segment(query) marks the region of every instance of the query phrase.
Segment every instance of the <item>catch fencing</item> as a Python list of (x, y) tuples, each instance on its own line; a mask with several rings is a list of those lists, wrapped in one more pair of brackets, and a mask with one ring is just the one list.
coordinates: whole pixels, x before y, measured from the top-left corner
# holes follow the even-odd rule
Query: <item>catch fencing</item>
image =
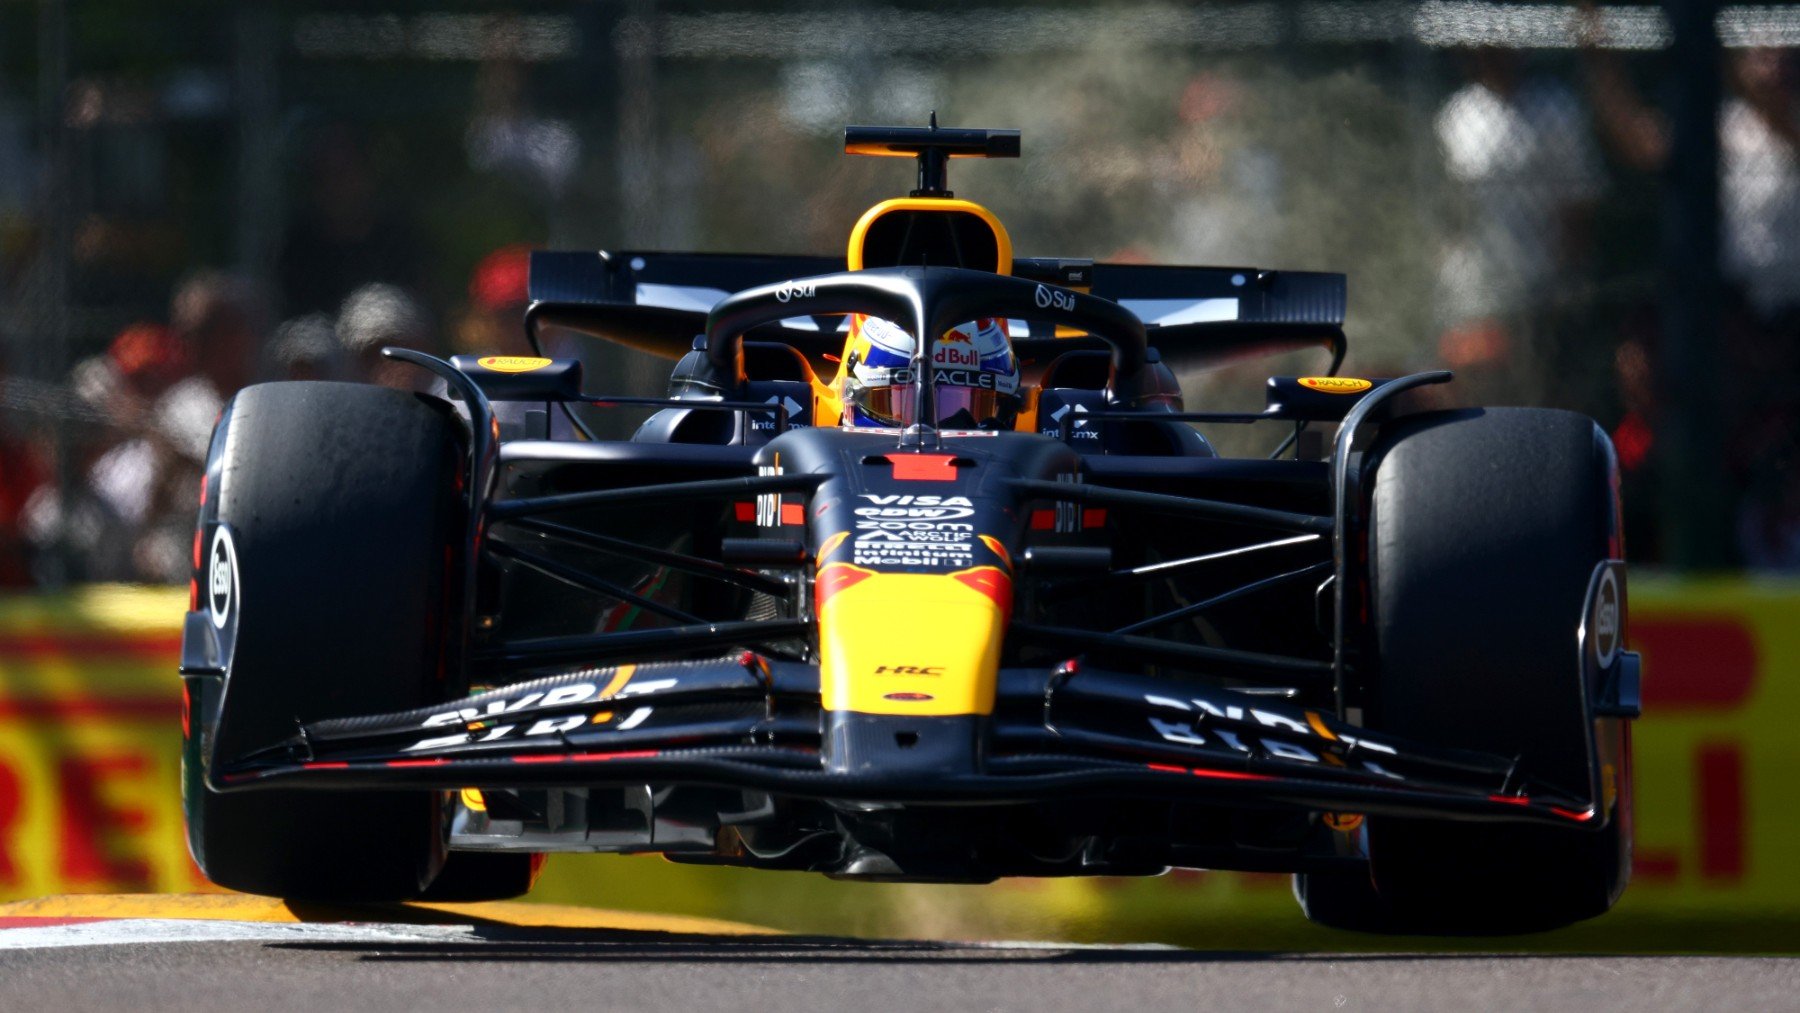
[[(910, 182), (897, 162), (843, 158), (836, 131), (853, 121), (1022, 127), (1022, 161), (956, 165), (951, 186), (996, 210), (1024, 254), (1349, 271), (1351, 370), (1372, 376), (1449, 365), (1461, 402), (1548, 404), (1592, 413), (1621, 444), (1634, 560), (1800, 569), (1800, 196), (1795, 61), (1800, 15), (1793, 7), (1669, 4), (1687, 23), (1654, 6), (1449, 2), (993, 3), (956, 9), (744, 3), (721, 9), (646, 0), (467, 13), (412, 0), (349, 9), (337, 4), (218, 5), (189, 0), (156, 7), (46, 4), (0, 6), (0, 274), (0, 585), (171, 579), (207, 407), (252, 378), (374, 376), (363, 349), (388, 341), (439, 351), (515, 349), (522, 292), (510, 249), (528, 246), (835, 252), (861, 210)], [(1263, 365), (1186, 378), (1191, 406), (1241, 410), (1257, 399)], [(668, 365), (619, 351), (591, 382), (616, 393), (655, 393)], [(372, 281), (392, 285), (351, 315), (349, 296)]]

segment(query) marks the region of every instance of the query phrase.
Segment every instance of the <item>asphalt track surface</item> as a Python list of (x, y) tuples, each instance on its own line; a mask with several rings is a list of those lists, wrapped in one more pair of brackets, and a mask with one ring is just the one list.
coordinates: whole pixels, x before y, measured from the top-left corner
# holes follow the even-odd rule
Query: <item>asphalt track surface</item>
[(908, 942), (764, 934), (749, 926), (670, 919), (663, 928), (645, 917), (593, 912), (586, 927), (517, 924), (445, 908), (423, 923), (384, 923), (220, 918), (104, 918), (0, 915), (0, 1010), (325, 1010), (507, 1009), (868, 1011), (894, 1009), (1032, 1011), (1252, 1009), (1510, 1010), (1793, 1009), (1800, 1005), (1800, 962), (1798, 958), (1544, 955), (1284, 954), (1048, 944)]

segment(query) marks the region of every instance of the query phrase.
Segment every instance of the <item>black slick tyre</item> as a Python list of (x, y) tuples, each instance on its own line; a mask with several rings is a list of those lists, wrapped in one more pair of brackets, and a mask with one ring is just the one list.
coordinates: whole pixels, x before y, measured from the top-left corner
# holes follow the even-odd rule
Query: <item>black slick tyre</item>
[[(252, 386), (234, 397), (215, 436), (202, 528), (229, 531), (236, 570), (222, 698), (214, 701), (212, 756), (231, 757), (284, 741), (301, 721), (413, 709), (446, 698), (441, 674), (452, 565), (464, 515), (456, 492), (461, 458), (455, 421), (441, 407), (410, 393), (364, 385), (296, 381)], [(211, 881), (234, 890), (295, 899), (381, 903), (417, 897), (435, 877), (444, 859), (443, 801), (436, 792), (249, 791), (218, 793), (207, 789), (193, 768), (206, 760), (191, 735), (183, 763), (190, 852)]]
[(456, 851), (448, 855), (441, 870), (419, 899), (431, 902), (471, 902), (505, 900), (525, 895), (534, 883), (544, 856), (529, 853)]
[(1352, 872), (1336, 871), (1295, 874), (1293, 878), (1293, 894), (1309, 922), (1329, 928), (1368, 932), (1381, 931), (1385, 923), (1386, 911), (1376, 893), (1369, 870)]
[[(1576, 635), (1591, 575), (1611, 551), (1614, 520), (1610, 446), (1591, 420), (1573, 413), (1539, 409), (1473, 409), (1412, 415), (1386, 428), (1371, 454), (1368, 536), (1369, 661), (1367, 725), (1417, 742), (1516, 756), (1527, 780), (1587, 793), (1591, 741)], [(1601, 914), (1617, 899), (1629, 874), (1629, 845), (1617, 816), (1602, 830), (1374, 816), (1369, 819), (1370, 890), (1346, 883), (1297, 884), (1297, 894), (1316, 897), (1308, 916), (1335, 927), (1383, 933), (1506, 934), (1549, 930)]]

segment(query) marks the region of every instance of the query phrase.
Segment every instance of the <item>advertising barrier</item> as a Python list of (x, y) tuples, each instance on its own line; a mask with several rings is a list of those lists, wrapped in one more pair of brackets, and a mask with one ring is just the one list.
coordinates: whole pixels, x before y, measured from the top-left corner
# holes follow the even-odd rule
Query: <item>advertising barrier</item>
[[(1644, 717), (1636, 726), (1636, 875), (1620, 911), (1593, 923), (1538, 938), (1552, 946), (1800, 950), (1800, 869), (1791, 860), (1790, 830), (1800, 806), (1800, 746), (1790, 729), (1800, 714), (1800, 580), (1639, 578), (1631, 584), (1631, 644), (1644, 654)], [(92, 587), (57, 595), (0, 598), (0, 900), (79, 892), (190, 892), (210, 889), (185, 854), (178, 791), (180, 698), (175, 668), (183, 596), (178, 590)], [(987, 888), (836, 883), (814, 875), (679, 866), (648, 856), (553, 858), (533, 899), (730, 918), (803, 931), (939, 936), (1010, 935), (1082, 939), (1159, 940), (1204, 945), (1296, 947), (1380, 945), (1305, 926), (1281, 876), (1186, 872), (1148, 880), (1010, 880)]]
[(190, 891), (204, 882), (185, 853), (179, 797), (180, 692), (175, 670), (184, 593), (164, 589), (93, 587), (55, 596), (22, 596), (0, 599), (0, 900), (73, 892)]

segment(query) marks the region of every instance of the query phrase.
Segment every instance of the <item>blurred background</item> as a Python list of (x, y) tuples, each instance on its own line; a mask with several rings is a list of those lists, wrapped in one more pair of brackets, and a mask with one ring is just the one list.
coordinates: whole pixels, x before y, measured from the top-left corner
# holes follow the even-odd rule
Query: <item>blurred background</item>
[[(910, 187), (906, 163), (841, 155), (846, 122), (1021, 128), (1022, 160), (957, 165), (953, 189), (997, 212), (1023, 255), (1344, 271), (1350, 275), (1351, 374), (1454, 368), (1456, 401), (1560, 406), (1592, 414), (1613, 436), (1622, 465), (1637, 647), (1647, 656), (1646, 717), (1639, 729), (1638, 883), (1620, 913), (1546, 945), (1800, 948), (1800, 875), (1780, 862), (1797, 754), (1781, 732), (1800, 702), (1800, 26), (1800, 9), (1783, 6), (1258, 0), (1188, 3), (682, 3), (641, 0), (525, 6), (422, 0), (365, 3), (0, 0), (0, 898), (83, 890), (199, 889), (180, 842), (174, 654), (201, 461), (218, 407), (243, 384), (315, 376), (409, 385), (373, 353), (391, 343), (435, 352), (521, 352), (526, 250), (539, 247), (836, 253), (866, 206)], [(1302, 924), (1278, 877), (1195, 874), (1144, 882), (1010, 883), (990, 890), (838, 884), (792, 875), (682, 869), (641, 857), (552, 861), (541, 898), (710, 912), (809, 930), (1344, 945)], [(1184, 379), (1190, 409), (1259, 406), (1267, 363)], [(593, 389), (659, 394), (668, 364), (618, 352)]]

